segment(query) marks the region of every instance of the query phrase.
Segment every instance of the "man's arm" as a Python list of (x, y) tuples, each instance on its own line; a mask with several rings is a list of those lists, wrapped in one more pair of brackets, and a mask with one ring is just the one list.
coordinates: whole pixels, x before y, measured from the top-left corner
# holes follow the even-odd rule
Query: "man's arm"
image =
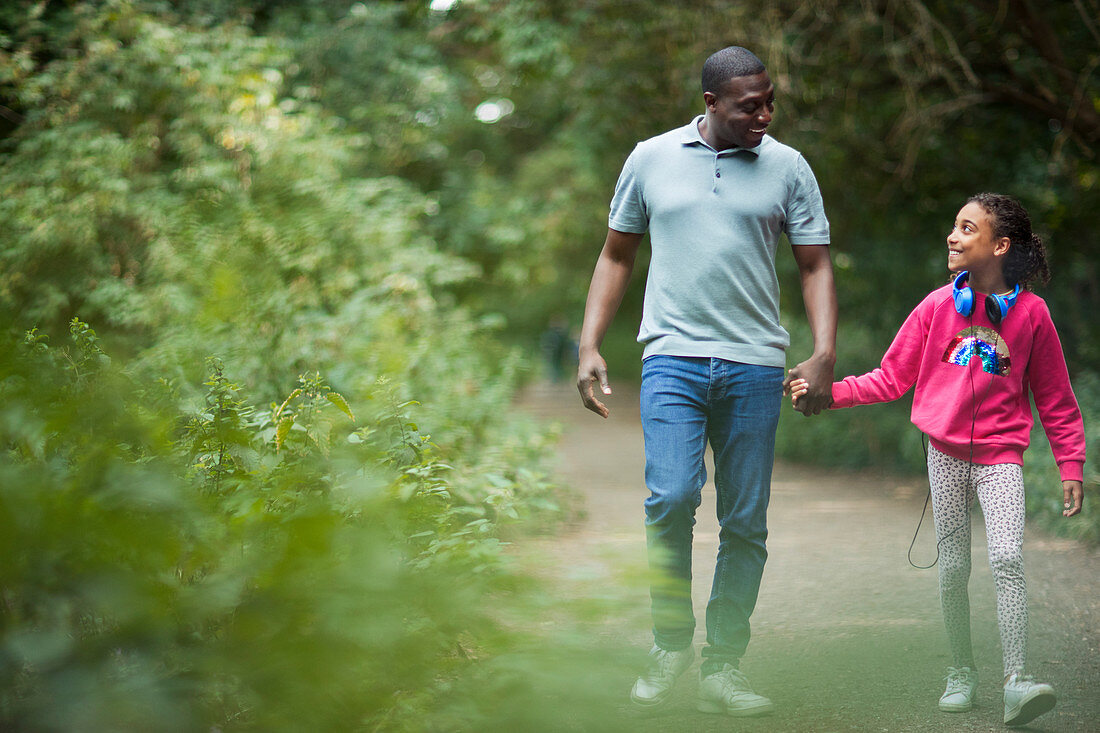
[(637, 252), (644, 235), (617, 231), (609, 228), (605, 242), (594, 271), (587, 298), (578, 351), (579, 359), (577, 385), (585, 407), (606, 418), (609, 412), (607, 407), (594, 396), (594, 384), (598, 381), (604, 395), (611, 393), (607, 375), (607, 366), (599, 351), (603, 339), (620, 305), (630, 280)]
[(833, 273), (828, 246), (820, 245), (800, 245), (791, 247), (799, 269), (804, 303), (814, 342), (814, 351), (811, 357), (792, 368), (785, 381), (786, 387), (793, 378), (805, 378), (809, 384), (809, 392), (799, 399), (799, 409), (804, 415), (817, 414), (830, 406), (836, 356), (836, 338), (838, 311)]

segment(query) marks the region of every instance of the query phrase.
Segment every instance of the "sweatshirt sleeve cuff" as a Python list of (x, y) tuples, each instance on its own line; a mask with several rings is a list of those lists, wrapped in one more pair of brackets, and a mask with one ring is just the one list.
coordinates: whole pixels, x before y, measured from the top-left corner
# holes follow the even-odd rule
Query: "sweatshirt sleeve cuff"
[(1079, 481), (1083, 481), (1083, 461), (1066, 460), (1059, 465), (1060, 480), (1065, 481), (1070, 480)]
[(852, 396), (851, 387), (846, 383), (842, 381), (832, 383), (832, 395), (833, 403), (830, 409), (836, 409), (850, 407), (852, 402)]

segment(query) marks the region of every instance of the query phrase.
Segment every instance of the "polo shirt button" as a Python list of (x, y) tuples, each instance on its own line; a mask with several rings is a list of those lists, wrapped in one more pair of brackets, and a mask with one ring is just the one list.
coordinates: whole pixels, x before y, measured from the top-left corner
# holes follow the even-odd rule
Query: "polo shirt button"
[(721, 176), (721, 172), (716, 170), (715, 172), (715, 176), (716, 178), (720, 178)]

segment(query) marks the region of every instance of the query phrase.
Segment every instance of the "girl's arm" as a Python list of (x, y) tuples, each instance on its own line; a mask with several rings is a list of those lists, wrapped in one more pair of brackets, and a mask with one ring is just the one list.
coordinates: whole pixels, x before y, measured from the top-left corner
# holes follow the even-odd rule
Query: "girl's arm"
[[(932, 310), (927, 298), (906, 319), (883, 358), (879, 368), (859, 376), (850, 376), (832, 385), (833, 408), (840, 408), (891, 401), (903, 396), (916, 381), (926, 343)], [(792, 381), (792, 400), (794, 395), (795, 383)]]

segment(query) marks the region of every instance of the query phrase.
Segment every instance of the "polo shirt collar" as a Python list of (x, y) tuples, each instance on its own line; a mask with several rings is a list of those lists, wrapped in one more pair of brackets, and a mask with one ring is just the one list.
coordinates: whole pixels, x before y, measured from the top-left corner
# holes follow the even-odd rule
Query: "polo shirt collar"
[[(680, 141), (683, 145), (700, 144), (709, 149), (713, 149), (704, 139), (699, 131), (699, 122), (703, 119), (704, 115), (698, 115), (689, 123), (681, 129)], [(731, 154), (737, 152), (744, 152), (749, 153), (755, 156), (759, 156), (761, 148), (764, 144), (764, 140), (768, 140), (766, 135), (757, 146), (750, 148), (740, 147), (736, 147), (721, 151), (717, 154)]]

